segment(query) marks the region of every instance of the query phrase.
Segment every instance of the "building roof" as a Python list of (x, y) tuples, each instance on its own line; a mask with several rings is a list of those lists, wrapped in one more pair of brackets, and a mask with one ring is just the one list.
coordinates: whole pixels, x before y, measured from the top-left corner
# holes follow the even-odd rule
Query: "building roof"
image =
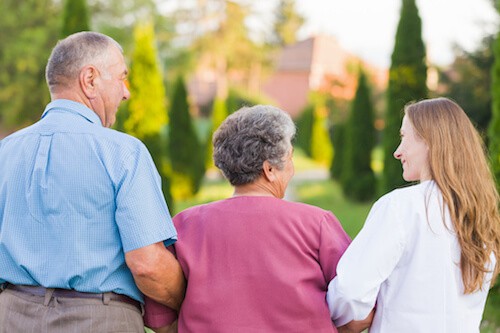
[(327, 91), (336, 98), (351, 99), (354, 95), (356, 87), (357, 71), (354, 70), (362, 61), (357, 57), (343, 49), (333, 36), (325, 35), (317, 35), (284, 48), (277, 59), (276, 70), (263, 87), (264, 92), (277, 102), (278, 106), (289, 112), (292, 116), (296, 116), (303, 108), (307, 104), (309, 92), (318, 90)]

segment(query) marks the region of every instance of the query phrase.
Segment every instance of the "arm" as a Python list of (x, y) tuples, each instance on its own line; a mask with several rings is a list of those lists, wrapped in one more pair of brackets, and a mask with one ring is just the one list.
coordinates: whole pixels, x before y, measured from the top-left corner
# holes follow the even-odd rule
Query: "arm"
[(183, 300), (186, 286), (186, 284), (181, 267), (172, 253), (168, 251), (162, 242), (153, 244), (130, 251), (125, 254), (125, 259), (127, 264), (131, 271), (135, 281), (138, 287), (144, 294), (157, 301), (168, 306), (173, 309), (178, 310)]
[(375, 309), (370, 312), (370, 314), (364, 320), (354, 321), (352, 321), (340, 327), (338, 327), (338, 332), (341, 333), (359, 333), (370, 327), (374, 317)]
[(178, 324), (177, 320), (172, 323), (172, 324), (165, 326), (157, 328), (151, 329), (156, 333), (177, 333), (178, 331), (177, 322)]
[(403, 254), (406, 238), (406, 234), (402, 223), (403, 219), (400, 215), (400, 203), (392, 202), (398, 198), (392, 197), (384, 197), (374, 205), (363, 228), (353, 241), (340, 260), (337, 269), (337, 276), (328, 284), (327, 299), (332, 319), (338, 327), (345, 325), (354, 320), (361, 320), (367, 317), (373, 309), (381, 286), (384, 282), (390, 276)]

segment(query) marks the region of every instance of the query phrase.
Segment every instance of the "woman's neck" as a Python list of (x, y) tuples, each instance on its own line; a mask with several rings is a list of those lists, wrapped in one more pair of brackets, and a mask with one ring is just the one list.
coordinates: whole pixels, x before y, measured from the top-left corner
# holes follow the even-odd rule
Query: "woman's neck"
[(275, 197), (279, 198), (278, 194), (277, 194), (275, 189), (271, 185), (271, 184), (264, 181), (260, 178), (253, 182), (248, 184), (235, 186), (233, 196), (268, 196)]

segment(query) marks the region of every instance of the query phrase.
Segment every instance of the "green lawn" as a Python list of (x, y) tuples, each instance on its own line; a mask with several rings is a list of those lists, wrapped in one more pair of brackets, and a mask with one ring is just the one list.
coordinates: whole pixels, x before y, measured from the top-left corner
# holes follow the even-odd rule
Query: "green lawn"
[(345, 231), (353, 238), (361, 229), (371, 207), (372, 203), (354, 203), (346, 200), (342, 194), (340, 186), (335, 182), (329, 180), (327, 181), (307, 181), (297, 185), (295, 191), (298, 201), (317, 206), (330, 211), (334, 213), (340, 221)]

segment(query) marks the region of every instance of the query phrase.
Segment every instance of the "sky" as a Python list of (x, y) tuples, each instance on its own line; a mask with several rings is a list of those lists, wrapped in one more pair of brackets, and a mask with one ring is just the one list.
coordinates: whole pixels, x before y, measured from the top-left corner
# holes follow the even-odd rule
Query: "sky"
[[(300, 38), (306, 38), (313, 34), (325, 33), (336, 37), (342, 47), (372, 64), (384, 68), (389, 68), (398, 21), (400, 14), (401, 0), (296, 0), (296, 10), (306, 18), (307, 22), (299, 33)], [(422, 22), (422, 35), (427, 48), (428, 60), (433, 64), (445, 66), (454, 60), (453, 48), (454, 42), (467, 50), (472, 51), (477, 47), (484, 36), (495, 31), (498, 18), (491, 0), (416, 0)]]

